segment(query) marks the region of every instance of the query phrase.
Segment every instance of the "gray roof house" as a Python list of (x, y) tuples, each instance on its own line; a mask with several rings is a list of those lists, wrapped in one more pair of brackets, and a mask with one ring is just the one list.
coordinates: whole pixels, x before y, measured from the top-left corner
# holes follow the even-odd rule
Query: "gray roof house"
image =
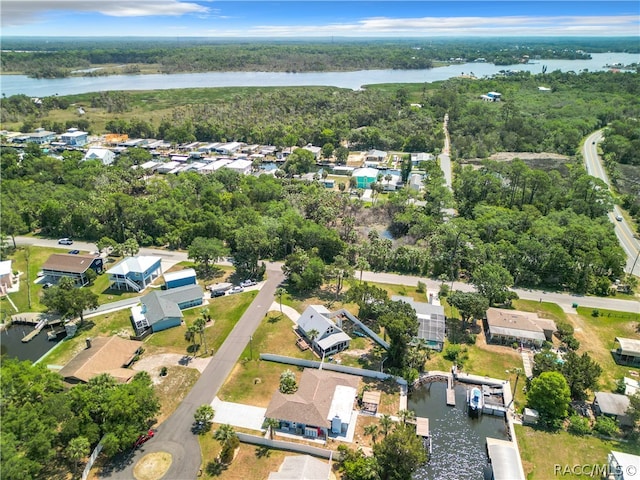
[(322, 305), (310, 305), (302, 314), (298, 321), (298, 330), (305, 338), (309, 340), (313, 348), (322, 356), (334, 354), (339, 352), (348, 348), (351, 339), (347, 334), (342, 331), (341, 326), (334, 322), (333, 318), (340, 320), (339, 312), (332, 313)]
[(418, 318), (419, 326), (417, 338), (425, 340), (430, 348), (441, 351), (443, 347), (445, 336), (445, 319), (444, 308), (440, 305), (432, 303), (417, 302), (409, 297), (395, 295), (391, 297), (391, 301), (402, 301), (409, 304), (415, 311)]
[(616, 363), (623, 365), (640, 366), (640, 339), (635, 339), (620, 337), (616, 337), (615, 341), (619, 346), (618, 348), (611, 351)]
[(595, 392), (595, 397), (593, 404), (594, 412), (598, 415), (603, 415), (611, 417), (617, 420), (621, 426), (629, 426), (633, 425), (633, 420), (626, 414), (630, 404), (630, 399), (626, 395), (604, 392)]
[(488, 341), (505, 344), (520, 343), (520, 344), (541, 346), (545, 341), (550, 340), (556, 328), (555, 323), (551, 320), (539, 318), (535, 313), (495, 308), (491, 307), (486, 311), (486, 321), (487, 327), (486, 336)]
[(182, 310), (203, 304), (204, 293), (202, 289), (199, 285), (188, 285), (167, 290), (154, 291), (140, 298), (140, 303), (131, 308), (131, 313), (132, 323), (137, 335), (139, 336), (149, 331), (155, 332), (167, 329), (181, 324), (183, 315)]

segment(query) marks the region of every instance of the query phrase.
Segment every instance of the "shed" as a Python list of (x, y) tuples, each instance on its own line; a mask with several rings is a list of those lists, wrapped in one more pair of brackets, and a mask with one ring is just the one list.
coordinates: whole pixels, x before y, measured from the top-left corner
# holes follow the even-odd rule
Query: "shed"
[(621, 337), (616, 337), (615, 342), (620, 345), (617, 349), (611, 350), (616, 362), (623, 365), (640, 366), (640, 339), (633, 339)]
[(537, 410), (528, 408), (525, 408), (523, 412), (523, 419), (522, 417), (523, 424), (527, 424), (534, 425), (538, 423), (539, 418), (539, 414)]
[(375, 415), (377, 412), (378, 407), (380, 403), (381, 397), (381, 391), (367, 391), (363, 393), (362, 402), (363, 406), (363, 410), (368, 413)]
[(169, 272), (164, 274), (165, 286), (166, 289), (170, 289), (183, 286), (196, 284), (196, 272), (193, 268), (185, 269), (173, 272)]
[(617, 420), (622, 425), (628, 426), (633, 425), (633, 420), (626, 414), (630, 404), (630, 398), (624, 395), (605, 392), (595, 392), (595, 398), (593, 402), (593, 407), (596, 415), (603, 415), (611, 417)]

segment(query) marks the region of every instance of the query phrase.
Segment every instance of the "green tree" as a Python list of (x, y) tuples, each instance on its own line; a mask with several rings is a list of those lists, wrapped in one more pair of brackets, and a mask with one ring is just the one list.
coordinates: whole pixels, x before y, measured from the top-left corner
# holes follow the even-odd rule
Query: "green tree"
[(390, 415), (387, 414), (383, 414), (380, 418), (380, 428), (383, 435), (385, 438), (389, 433), (391, 429), (391, 428), (394, 424), (394, 422)]
[(294, 371), (287, 369), (280, 375), (280, 381), (279, 392), (286, 394), (291, 394), (296, 392), (298, 387)]
[(378, 443), (373, 446), (374, 455), (379, 466), (380, 476), (381, 480), (405, 480), (410, 479), (417, 469), (427, 461), (427, 455), (421, 440), (415, 433), (415, 431), (411, 426), (405, 425), (398, 425), (394, 430)]
[(214, 238), (196, 237), (192, 242), (188, 248), (188, 258), (194, 260), (198, 265), (204, 277), (209, 278), (211, 275), (212, 267), (218, 260), (228, 254), (228, 249), (226, 248), (221, 240)]
[(98, 307), (98, 296), (91, 291), (85, 288), (76, 288), (73, 279), (64, 276), (57, 285), (46, 290), (41, 301), (51, 312), (56, 312), (66, 319), (79, 317), (81, 323), (84, 321), (84, 310), (92, 310)]
[(373, 423), (373, 424), (366, 425), (364, 429), (364, 434), (371, 437), (372, 441), (375, 445), (379, 432), (379, 428), (377, 424)]
[(568, 351), (564, 357), (565, 362), (562, 365), (561, 372), (565, 377), (570, 388), (572, 400), (576, 400), (581, 401), (586, 399), (588, 395), (587, 391), (595, 389), (599, 378), (602, 372), (602, 367), (585, 352), (580, 356), (573, 351)]
[(498, 303), (504, 303), (508, 298), (509, 288), (513, 283), (513, 278), (509, 272), (501, 265), (493, 263), (485, 263), (476, 269), (473, 274), (472, 282), (475, 286), (480, 294), (488, 300), (490, 307)]
[(280, 428), (280, 422), (278, 419), (272, 418), (266, 418), (263, 426), (267, 428), (269, 432), (269, 438), (272, 439), (274, 438), (274, 430)]
[(122, 252), (126, 255), (130, 256), (134, 256), (138, 254), (140, 247), (136, 239), (134, 238), (127, 238), (124, 242), (121, 247)]
[(447, 302), (458, 310), (462, 318), (463, 328), (469, 320), (473, 320), (484, 317), (489, 306), (488, 300), (482, 295), (476, 292), (464, 292), (457, 290), (448, 295)]
[(325, 270), (325, 275), (329, 278), (335, 278), (336, 284), (335, 292), (337, 300), (343, 288), (343, 284), (345, 279), (350, 277), (353, 273), (353, 269), (346, 258), (341, 255), (335, 257), (333, 264), (327, 266)]
[(322, 156), (327, 159), (332, 157), (334, 152), (334, 145), (330, 143), (327, 143), (322, 146)]
[(385, 327), (385, 331), (389, 338), (390, 344), (388, 352), (389, 356), (389, 366), (401, 368), (408, 366), (408, 354), (410, 341), (418, 334), (418, 321), (415, 311), (411, 306), (404, 302), (388, 302), (387, 307), (387, 312), (380, 317), (380, 324)]
[(194, 420), (197, 424), (201, 424), (205, 427), (202, 430), (204, 431), (209, 429), (215, 415), (215, 412), (211, 405), (207, 404), (203, 404), (198, 407), (194, 413)]
[(569, 404), (571, 400), (571, 393), (565, 377), (560, 372), (542, 372), (539, 377), (533, 379), (527, 395), (527, 406), (538, 411), (542, 423), (557, 429), (559, 422), (567, 416)]
[(90, 452), (90, 445), (88, 440), (84, 437), (77, 437), (70, 440), (70, 441), (65, 449), (65, 456), (72, 462), (74, 474), (77, 470), (78, 465), (80, 461), (86, 457)]
[(206, 355), (208, 352), (208, 348), (207, 348), (205, 331), (206, 323), (207, 323), (205, 319), (201, 317), (200, 317), (195, 320), (193, 325), (197, 330), (199, 334), (201, 343), (204, 345), (204, 354)]
[(313, 153), (306, 149), (298, 148), (288, 156), (286, 161), (282, 169), (291, 176), (298, 174), (308, 173), (315, 164), (315, 157)]
[(349, 155), (349, 151), (346, 147), (340, 146), (335, 149), (334, 154), (336, 158), (336, 162), (339, 164), (344, 164), (347, 160)]
[(282, 296), (286, 294), (286, 290), (283, 288), (282, 287), (278, 287), (275, 292), (275, 294), (278, 298), (279, 299), (280, 311), (281, 315), (283, 314), (282, 305)]

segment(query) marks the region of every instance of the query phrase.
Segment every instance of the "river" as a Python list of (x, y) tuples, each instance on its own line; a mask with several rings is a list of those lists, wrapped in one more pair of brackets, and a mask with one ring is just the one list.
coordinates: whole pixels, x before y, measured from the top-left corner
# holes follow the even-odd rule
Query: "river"
[(640, 55), (624, 53), (598, 53), (593, 55), (591, 60), (538, 60), (534, 63), (505, 66), (498, 66), (488, 63), (472, 63), (458, 64), (424, 70), (367, 70), (347, 72), (318, 72), (296, 73), (274, 72), (217, 72), (176, 74), (122, 75), (114, 75), (101, 77), (72, 77), (60, 79), (35, 79), (22, 75), (0, 75), (0, 94), (8, 96), (23, 94), (32, 97), (42, 97), (56, 95), (68, 95), (111, 90), (153, 90), (187, 88), (297, 86), (331, 86), (356, 90), (367, 84), (394, 83), (419, 83), (439, 81), (465, 74), (473, 74), (478, 77), (491, 76), (502, 70), (518, 70), (541, 74), (543, 66), (547, 66), (547, 73), (558, 70), (580, 72), (584, 70), (595, 71), (606, 69), (604, 65), (619, 63), (626, 65), (633, 63), (640, 63)]
[(440, 381), (423, 385), (415, 390), (409, 397), (408, 408), (415, 412), (416, 416), (428, 418), (432, 444), (432, 455), (430, 461), (418, 469), (413, 478), (417, 480), (475, 480), (482, 479), (488, 463), (486, 444), (486, 437), (494, 438), (507, 440), (507, 427), (503, 417), (482, 415), (478, 418), (470, 418), (466, 411), (466, 391), (469, 385), (455, 385), (456, 407), (446, 406), (446, 384)]

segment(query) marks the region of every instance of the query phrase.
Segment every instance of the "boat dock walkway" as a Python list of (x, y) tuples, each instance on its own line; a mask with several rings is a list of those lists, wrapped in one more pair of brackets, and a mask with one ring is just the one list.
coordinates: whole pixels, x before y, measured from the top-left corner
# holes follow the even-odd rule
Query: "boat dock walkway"
[(453, 376), (449, 375), (447, 378), (446, 402), (447, 406), (455, 406), (455, 392), (453, 384)]

